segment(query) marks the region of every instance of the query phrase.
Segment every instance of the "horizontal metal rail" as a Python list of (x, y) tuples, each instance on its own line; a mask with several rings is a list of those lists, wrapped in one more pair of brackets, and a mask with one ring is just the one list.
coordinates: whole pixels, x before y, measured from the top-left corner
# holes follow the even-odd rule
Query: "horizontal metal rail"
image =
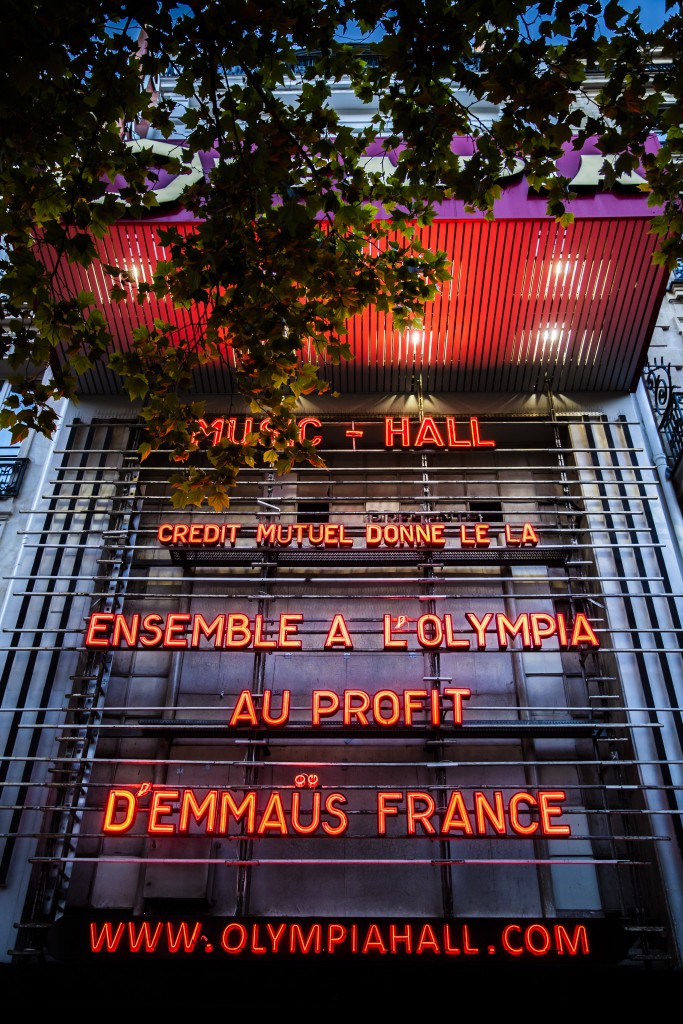
[[(24, 596), (33, 598), (42, 597), (93, 598), (93, 607), (113, 595), (100, 593), (90, 590), (60, 590), (56, 589), (47, 591), (35, 590), (21, 591), (12, 589), (12, 595), (16, 597)], [(425, 595), (413, 594), (400, 595), (380, 593), (376, 595), (354, 595), (354, 602), (388, 600), (413, 600), (417, 602), (451, 600), (453, 595), (441, 594), (429, 594)], [(146, 600), (153, 598), (173, 601), (184, 598), (215, 600), (219, 596), (216, 592), (186, 591), (155, 591), (146, 589), (144, 595)], [(569, 590), (563, 594), (554, 587), (552, 593), (515, 595), (517, 600), (546, 600), (552, 597), (570, 597), (581, 598), (586, 597)], [(276, 595), (261, 593), (243, 593), (240, 598), (248, 602), (263, 600), (281, 600)], [(321, 594), (297, 594), (297, 600), (321, 600)], [(324, 600), (345, 599), (346, 595), (329, 592), (324, 595)], [(652, 596), (658, 597), (675, 596), (669, 592), (655, 592)], [(133, 602), (138, 600), (140, 595), (129, 595), (127, 599)], [(599, 600), (594, 595), (590, 595), (595, 600)], [(470, 599), (477, 595), (469, 594)]]
[(101, 864), (158, 864), (184, 866), (201, 864), (232, 867), (285, 866), (297, 865), (308, 866), (429, 866), (433, 867), (448, 866), (489, 866), (496, 865), (519, 866), (542, 865), (557, 866), (561, 865), (582, 866), (592, 865), (605, 866), (650, 866), (652, 862), (620, 858), (566, 857), (551, 858), (430, 858), (396, 858), (392, 859), (378, 858), (260, 858), (244, 860), (219, 857), (205, 858), (189, 858), (108, 856), (94, 857), (59, 856), (55, 857), (30, 857), (29, 864), (52, 864), (61, 863), (84, 864), (88, 863)]
[[(475, 704), (470, 697), (465, 707), (467, 713), (482, 712), (532, 713), (536, 712), (579, 713), (590, 715), (607, 715), (645, 713), (680, 713), (683, 708), (650, 706), (632, 707), (621, 705), (595, 709), (594, 705), (527, 705), (511, 704), (505, 705)], [(56, 714), (72, 712), (81, 714), (91, 710), (93, 714), (102, 715), (129, 714), (137, 717), (152, 712), (202, 711), (226, 714), (232, 710), (231, 706), (222, 707), (215, 704), (153, 705), (106, 705), (96, 708), (76, 709), (66, 706), (39, 707), (23, 706), (19, 709), (6, 706), (0, 708), (0, 715), (20, 710), (25, 713)], [(311, 711), (311, 704), (291, 703), (290, 712)], [(64, 700), (82, 699), (86, 701), (95, 699), (91, 694), (66, 694)], [(562, 673), (543, 672), (535, 674), (552, 679), (562, 679)], [(240, 686), (237, 690), (226, 691), (226, 696), (236, 697), (250, 687)], [(396, 693), (400, 697), (403, 690), (413, 690), (418, 684), (411, 686), (402, 683)], [(251, 692), (256, 708), (261, 704), (263, 695)], [(126, 674), (117, 678), (137, 679), (141, 677)], [(596, 695), (596, 699), (613, 699), (611, 695)], [(441, 681), (450, 682), (452, 677), (441, 677)], [(355, 688), (362, 689), (362, 683), (357, 683)], [(578, 675), (570, 678), (583, 679)], [(422, 678), (429, 681), (431, 676)]]
[[(272, 768), (277, 767), (298, 769), (306, 767), (355, 769), (360, 768), (411, 768), (442, 769), (447, 770), (465, 767), (517, 767), (533, 763), (543, 767), (554, 766), (571, 766), (617, 768), (639, 766), (676, 765), (683, 764), (683, 759), (616, 759), (610, 758), (596, 759), (571, 758), (532, 760), (521, 762), (519, 758), (512, 760), (445, 760), (379, 761), (344, 761), (298, 760), (292, 761), (268, 760), (267, 767)], [(161, 765), (173, 766), (234, 767), (256, 767), (251, 762), (247, 765), (244, 760), (205, 758), (173, 758), (161, 757), (133, 758), (91, 757), (86, 760), (89, 765), (110, 765), (139, 767)], [(72, 764), (77, 768), (84, 763), (82, 757), (74, 757), (27, 755), (0, 755), (0, 762), (7, 763), (17, 762), (68, 766)], [(71, 771), (67, 766), (55, 770), (62, 773)]]
[[(224, 555), (227, 560), (232, 552), (248, 552), (255, 556), (265, 553), (278, 554), (290, 551), (304, 553), (322, 551), (321, 547), (311, 546), (304, 547), (293, 544), (272, 547), (267, 546), (251, 548), (236, 546), (197, 546), (189, 547), (179, 546), (132, 544), (114, 544), (110, 542), (111, 546), (116, 546), (117, 553), (126, 552), (156, 552), (160, 554), (166, 552), (180, 557), (199, 552), (209, 554)], [(663, 543), (641, 543), (636, 541), (629, 543), (597, 543), (574, 545), (577, 549), (590, 546), (590, 550), (663, 550), (670, 546)], [(409, 547), (392, 546), (368, 549), (359, 546), (355, 551), (362, 552), (369, 550), (392, 554), (398, 551), (409, 551), (430, 553), (436, 556), (444, 552), (467, 551), (458, 545), (438, 547), (420, 545)], [(101, 551), (103, 543), (72, 543), (65, 542), (56, 542), (26, 543), (25, 548), (33, 550), (56, 550)], [(542, 556), (554, 550), (550, 545), (546, 546), (541, 545), (533, 548), (523, 549), (537, 554), (536, 561), (542, 561)], [(491, 555), (518, 549), (505, 546), (494, 545), (485, 549), (475, 549), (479, 551), (485, 550)], [(106, 564), (119, 559), (98, 559), (96, 564)], [(325, 553), (333, 553), (334, 549), (326, 548)], [(350, 555), (354, 553), (352, 549), (345, 549)], [(566, 564), (576, 564), (574, 560)], [(537, 528), (536, 533), (543, 532)], [(355, 536), (349, 532), (348, 537)], [(593, 564), (587, 560), (585, 564)], [(629, 533), (635, 532), (623, 530)]]
[[(485, 584), (489, 581), (480, 574), (473, 576), (458, 575), (420, 576), (389, 576), (372, 577), (367, 575), (329, 576), (310, 571), (302, 564), (299, 575), (261, 576), (232, 575), (210, 576), (203, 575), (199, 578), (203, 584), (211, 583), (224, 584), (228, 581), (254, 585), (279, 585), (304, 581), (308, 583), (340, 583), (358, 585), (359, 579), (368, 584), (413, 584), (424, 586), (450, 584), (459, 585), (465, 583)], [(664, 582), (664, 577), (656, 575), (571, 575), (566, 573), (558, 582), (577, 582), (583, 584), (591, 582)], [(74, 574), (38, 574), (31, 575), (20, 574), (1, 578), (19, 580), (97, 582), (110, 586), (111, 580), (108, 575)], [(162, 583), (195, 582), (198, 577), (181, 575), (169, 577), (165, 575), (149, 575), (137, 576), (131, 575), (126, 577), (126, 583)], [(511, 578), (515, 584), (542, 583), (556, 582), (554, 577), (525, 575)], [(273, 562), (259, 561), (254, 563), (253, 569), (261, 569), (269, 565), (275, 567)], [(437, 561), (425, 564), (431, 571), (443, 568)], [(159, 569), (157, 561), (151, 561), (150, 567)], [(483, 565), (482, 570), (490, 571), (491, 566)], [(491, 578), (491, 584), (500, 582)]]
[[(424, 832), (418, 835), (400, 835), (344, 834), (338, 837), (341, 841), (369, 842), (389, 839), (393, 842), (398, 841), (418, 841), (439, 842), (445, 839), (454, 842), (463, 841), (463, 837), (443, 836)], [(267, 841), (284, 842), (303, 838), (291, 833), (257, 836), (240, 834), (213, 833), (199, 837), (195, 834), (169, 837), (171, 842), (178, 838), (209, 839), (219, 842), (238, 842), (247, 839), (254, 842)], [(610, 834), (609, 841), (616, 843), (669, 842), (668, 837), (655, 835), (618, 835)], [(0, 838), (13, 839), (64, 839), (65, 833), (37, 832), (28, 831), (0, 834)], [(513, 834), (500, 835), (494, 832), (466, 838), (470, 842), (497, 840), (515, 843), (529, 841), (530, 836), (520, 836)], [(560, 837), (558, 841), (564, 843), (595, 841), (596, 837), (588, 833)], [(344, 812), (348, 817), (361, 816), (368, 817), (375, 816), (375, 810), (359, 810), (355, 811), (345, 808)], [(80, 831), (74, 837), (79, 839), (102, 839), (102, 833)], [(122, 839), (130, 843), (139, 842), (140, 833), (116, 838), (120, 843)], [(307, 842), (319, 840), (329, 841), (330, 836), (310, 834), (305, 837)], [(552, 837), (543, 837), (549, 844), (553, 842)], [(582, 814), (582, 810), (576, 809), (575, 814)], [(138, 813), (143, 814), (145, 810), (141, 809)], [(563, 815), (569, 811), (563, 809)], [(155, 837), (158, 844), (160, 837)]]
[[(618, 793), (623, 789), (631, 793), (662, 792), (683, 792), (683, 784), (573, 783), (563, 781), (561, 788), (567, 792), (582, 794), (583, 790)], [(634, 808), (626, 806), (594, 808), (569, 805), (573, 807), (573, 813), (581, 814), (650, 815), (656, 814), (668, 816), (680, 814), (679, 810)], [(111, 791), (111, 782), (91, 782), (86, 786), (71, 782), (61, 782), (53, 777), (44, 781), (30, 784), (32, 789), (64, 789), (69, 791), (80, 789), (81, 793), (102, 790)], [(42, 803), (35, 805), (22, 803), (0, 805), (1, 810), (63, 810), (63, 804)], [(284, 791), (293, 788), (271, 784), (260, 784), (255, 781), (247, 785), (229, 787), (231, 792), (243, 792), (247, 789), (259, 792)], [(344, 792), (368, 791), (379, 792), (379, 785), (363, 785), (344, 782)], [(242, 768), (268, 768), (268, 762), (241, 761)], [(216, 786), (193, 784), (192, 788), (198, 792), (205, 792)], [(429, 784), (430, 791), (451, 791), (452, 787)], [(8, 782), (3, 785), (6, 790), (19, 788), (23, 783)], [(319, 792), (333, 791), (337, 787), (318, 785)], [(506, 788), (504, 784), (491, 784), (487, 788)], [(86, 808), (91, 812), (98, 812), (98, 807), (93, 805)], [(121, 784), (126, 788), (132, 789), (136, 784)], [(346, 762), (340, 762), (338, 767), (347, 767)], [(478, 789), (484, 791), (487, 787), (479, 785)], [(196, 766), (204, 765), (202, 761), (197, 761)], [(82, 809), (78, 807), (79, 815)]]

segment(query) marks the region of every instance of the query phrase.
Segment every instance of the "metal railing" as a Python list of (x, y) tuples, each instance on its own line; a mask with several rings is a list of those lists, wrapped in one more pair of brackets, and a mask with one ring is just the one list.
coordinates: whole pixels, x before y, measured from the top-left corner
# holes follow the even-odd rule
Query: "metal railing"
[(27, 458), (16, 458), (9, 456), (0, 456), (0, 500), (16, 497), (19, 493), (21, 486), (29, 461)]
[(654, 415), (657, 428), (667, 460), (667, 476), (671, 477), (680, 463), (683, 453), (683, 393), (677, 384), (672, 379), (670, 364), (653, 364), (647, 363), (643, 373), (643, 378)]

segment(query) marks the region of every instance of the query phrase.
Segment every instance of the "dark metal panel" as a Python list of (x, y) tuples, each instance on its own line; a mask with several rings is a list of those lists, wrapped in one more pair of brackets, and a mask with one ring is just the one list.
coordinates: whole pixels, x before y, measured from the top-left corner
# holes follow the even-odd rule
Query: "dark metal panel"
[(571, 549), (550, 547), (513, 549), (502, 548), (473, 550), (463, 549), (393, 549), (387, 550), (359, 549), (352, 551), (314, 549), (288, 550), (263, 548), (258, 550), (233, 548), (168, 548), (172, 563), (187, 566), (230, 565), (329, 566), (422, 565), (430, 561), (435, 565), (458, 565), (481, 566), (536, 565), (565, 566), (571, 554)]

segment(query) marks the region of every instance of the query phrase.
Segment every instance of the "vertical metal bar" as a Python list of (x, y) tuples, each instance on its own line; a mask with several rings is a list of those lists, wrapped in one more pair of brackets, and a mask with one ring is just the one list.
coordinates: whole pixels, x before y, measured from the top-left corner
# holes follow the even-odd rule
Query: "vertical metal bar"
[[(451, 855), (451, 840), (440, 838), (439, 843), (439, 856), (445, 862), (439, 867), (440, 873), (442, 908), (444, 917), (452, 918), (454, 914), (454, 904), (452, 870), (450, 863)], [(439, 649), (429, 649), (427, 653), (428, 672), (432, 687), (440, 692), (441, 662)], [(421, 457), (423, 495), (422, 510), (427, 513), (432, 510), (431, 495), (431, 485), (428, 458), (426, 454), (422, 452)], [(446, 809), (443, 805), (446, 790), (447, 778), (445, 770), (438, 767), (435, 770), (435, 777), (438, 788), (439, 805), (436, 811), (444, 815)], [(429, 559), (425, 558), (423, 572), (425, 577), (430, 578), (434, 577), (434, 571), (428, 563), (433, 558), (430, 554)], [(444, 757), (444, 747), (438, 743), (433, 747), (435, 760)], [(431, 596), (426, 603), (429, 614), (436, 614), (436, 604)], [(433, 740), (438, 740), (441, 731), (437, 728), (433, 735)], [(435, 586), (431, 585), (426, 593), (433, 594)], [(421, 402), (422, 395), (420, 386), (419, 398)], [(423, 409), (419, 416), (423, 417)]]
[[(246, 863), (240, 863), (237, 869), (236, 886), (236, 917), (243, 917), (249, 915), (252, 874), (252, 868)], [(263, 747), (250, 743), (245, 754), (245, 765), (244, 776), (246, 789), (250, 789), (258, 782), (259, 764), (263, 756)], [(256, 699), (255, 704), (260, 705), (264, 687), (266, 656), (264, 651), (254, 651), (251, 689)], [(252, 861), (253, 855), (253, 838), (240, 838), (238, 849), (238, 858), (240, 862)], [(266, 619), (272, 599), (263, 593), (268, 587), (264, 584), (257, 603), (257, 614), (262, 614)], [(272, 498), (274, 474), (269, 470), (265, 476), (270, 485), (264, 489), (265, 500)], [(264, 566), (262, 572), (265, 577), (277, 569), (274, 565), (270, 567)], [(244, 833), (245, 822), (241, 826)], [(250, 733), (250, 738), (255, 739), (254, 735)], [(270, 502), (266, 500), (265, 504), (270, 506)]]

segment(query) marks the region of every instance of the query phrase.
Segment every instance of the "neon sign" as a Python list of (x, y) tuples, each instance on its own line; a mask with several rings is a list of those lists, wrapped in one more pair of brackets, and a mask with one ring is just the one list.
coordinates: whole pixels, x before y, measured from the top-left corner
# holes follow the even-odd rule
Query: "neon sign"
[(629, 947), (629, 935), (612, 920), (597, 920), (517, 918), (478, 918), (462, 919), (355, 917), (343, 918), (227, 917), (126, 917), (108, 912), (65, 915), (50, 929), (49, 944), (51, 955), (58, 960), (87, 958), (94, 961), (145, 960), (195, 961), (246, 960), (370, 960), (414, 958), (436, 962), (447, 961), (450, 969), (471, 969), (472, 963), (506, 962), (511, 965), (544, 962), (570, 967), (577, 962), (615, 963), (624, 957)]
[[(340, 724), (345, 728), (389, 728), (399, 725), (403, 727), (445, 727), (462, 725), (464, 704), (471, 696), (471, 688), (447, 686), (441, 689), (405, 689), (400, 693), (388, 688), (372, 693), (362, 689), (346, 689), (340, 694), (332, 690), (318, 689), (311, 691), (311, 699), (309, 724), (316, 729), (325, 724)], [(275, 706), (278, 699), (270, 688), (256, 697), (250, 689), (241, 689), (226, 722), (228, 728), (278, 728), (290, 722), (292, 690), (284, 689), (279, 695), (279, 707)]]
[[(339, 523), (271, 523), (259, 523), (251, 534), (256, 546), (287, 548), (294, 545), (300, 549), (306, 545), (335, 549), (355, 547), (357, 538), (349, 534), (347, 525)], [(443, 548), (447, 543), (446, 523), (426, 521), (414, 523), (366, 523), (363, 538), (358, 538), (369, 549), (381, 547), (394, 548)], [(235, 547), (238, 535), (242, 536), (243, 523), (176, 523), (164, 522), (157, 528), (157, 539), (161, 545), (176, 547)], [(487, 522), (460, 523), (455, 538), (464, 547), (488, 548), (491, 542), (491, 526)], [(537, 530), (530, 522), (517, 527), (505, 523), (503, 537), (507, 547), (536, 547), (539, 541)]]
[[(168, 837), (192, 834), (237, 839), (248, 837), (298, 836), (339, 837), (349, 830), (348, 797), (340, 791), (322, 792), (318, 789), (307, 791), (305, 802), (300, 787), (268, 790), (240, 789), (239, 795), (228, 789), (211, 788), (201, 789), (146, 785), (136, 788), (116, 787), (109, 791), (104, 812), (102, 830), (107, 835), (124, 835), (137, 825), (139, 816), (145, 817), (144, 830), (150, 837)], [(571, 826), (561, 820), (566, 793), (562, 790), (515, 791), (511, 793), (452, 790), (443, 794), (444, 806), (437, 811), (436, 800), (427, 790), (378, 790), (376, 794), (375, 821), (377, 835), (455, 838), (490, 836), (547, 837), (570, 837)]]
[[(435, 448), (459, 450), (463, 449), (496, 448), (495, 440), (482, 437), (481, 426), (478, 417), (470, 416), (465, 424), (452, 416), (445, 416), (441, 427), (432, 416), (422, 417), (416, 424), (408, 416), (384, 418), (384, 446), (389, 449), (396, 448)], [(255, 424), (253, 417), (245, 417), (242, 421), (240, 430), (237, 418), (219, 416), (211, 420), (199, 418), (192, 441), (199, 446), (204, 440), (215, 446), (222, 440), (243, 445), (252, 442), (257, 434), (264, 431), (270, 433), (270, 418), (266, 418)], [(323, 443), (323, 434), (308, 432), (324, 429), (322, 421), (311, 415), (297, 421), (298, 437), (301, 442), (308, 441), (316, 447)], [(352, 441), (353, 447), (365, 436), (366, 430), (355, 426), (346, 431), (346, 436)]]
[[(261, 613), (252, 617), (242, 612), (219, 613), (209, 621), (202, 613), (135, 613), (129, 617), (122, 613), (96, 612), (89, 616), (85, 638), (85, 647), (95, 649), (135, 648), (202, 649), (208, 644), (215, 649), (300, 650), (304, 644), (298, 630), (304, 623), (303, 613), (282, 613), (270, 623)], [(489, 611), (480, 616), (468, 611), (463, 614), (467, 625), (457, 629), (452, 614), (424, 614), (415, 619), (384, 613), (382, 634), (384, 650), (408, 649), (408, 634), (413, 635), (422, 649), (474, 650), (471, 638), (460, 635), (464, 632), (473, 633), (478, 651), (487, 650), (489, 633), (496, 635), (498, 649), (505, 649), (518, 637), (524, 650), (540, 649), (553, 637), (562, 649), (599, 648), (599, 641), (585, 614), (577, 613), (571, 626), (562, 613), (520, 613), (514, 621), (503, 613)], [(354, 649), (354, 642), (343, 613), (336, 613), (329, 627), (323, 645), (324, 650)]]
[[(358, 821), (378, 840), (458, 841), (557, 840), (573, 839), (566, 790), (546, 788), (463, 788), (378, 788), (359, 796), (355, 787), (322, 787), (319, 776), (303, 766), (290, 784), (250, 782), (237, 788), (209, 775), (207, 786), (151, 783), (117, 784), (105, 790), (100, 828), (105, 837), (146, 836), (167, 849), (187, 838), (227, 840), (222, 848), (236, 850), (238, 840), (363, 838)], [(121, 918), (89, 914), (79, 947), (93, 957), (198, 957), (425, 956), (454, 958), (491, 957), (521, 962), (547, 958), (565, 962), (594, 956), (596, 930), (580, 922), (502, 920), (492, 923), (416, 920), (258, 920), (213, 918), (209, 921)], [(537, 547), (540, 529), (532, 523), (478, 523), (470, 513), (450, 526), (428, 514), (413, 521), (365, 521), (360, 529), (343, 523), (231, 522), (163, 522), (157, 529), (157, 542), (165, 547), (208, 548), (385, 548), (472, 549)], [(93, 612), (86, 622), (85, 647), (93, 650), (144, 649), (286, 652), (316, 649), (333, 653), (355, 649), (354, 622), (337, 611), (320, 627), (320, 619), (306, 621), (303, 613), (260, 614), (212, 609), (211, 614), (153, 610), (141, 613)], [(507, 613), (490, 610), (408, 616), (376, 610), (369, 652), (379, 647), (388, 652), (598, 649), (599, 639), (585, 614)], [(438, 687), (312, 689), (308, 708), (296, 707), (295, 727), (366, 730), (388, 737), (391, 729), (452, 730), (461, 726), (471, 687), (444, 685)], [(474, 416), (463, 422), (452, 418), (385, 417), (374, 431), (375, 447), (380, 430), (386, 449), (492, 450), (496, 447)], [(238, 691), (222, 725), (227, 729), (288, 729), (292, 715), (292, 690), (254, 692), (246, 688)], [(248, 444), (255, 423), (221, 417), (200, 422), (197, 438)], [(321, 445), (325, 429), (315, 416), (299, 420), (299, 436)], [(365, 433), (355, 427), (345, 432), (355, 447)], [(257, 429), (269, 429), (267, 419)]]

